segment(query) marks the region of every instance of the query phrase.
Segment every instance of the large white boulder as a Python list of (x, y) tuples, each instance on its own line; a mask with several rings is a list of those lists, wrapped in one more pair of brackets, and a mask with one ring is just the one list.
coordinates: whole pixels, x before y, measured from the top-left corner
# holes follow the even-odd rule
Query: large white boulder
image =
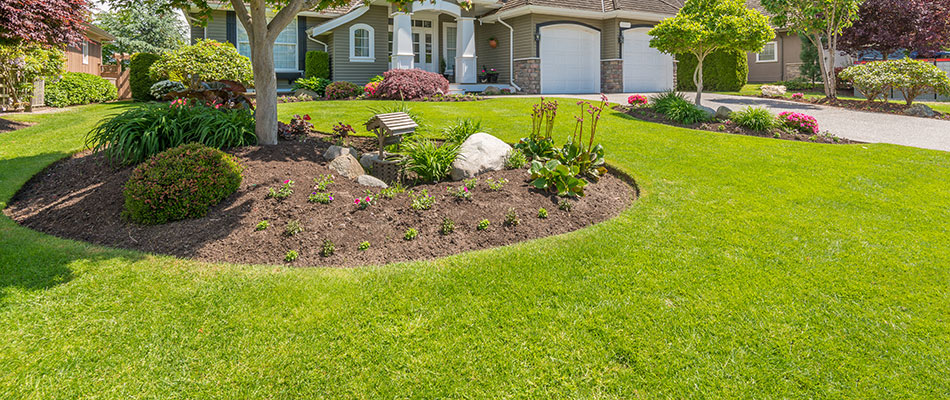
[(498, 138), (486, 133), (476, 133), (471, 136), (461, 145), (459, 153), (452, 165), (451, 178), (457, 181), (470, 178), (489, 171), (498, 171), (504, 169), (506, 159), (513, 148)]
[(787, 89), (785, 86), (769, 85), (763, 85), (761, 88), (762, 95), (768, 97), (779, 97), (783, 96), (787, 93)]
[(365, 174), (363, 168), (355, 157), (349, 154), (343, 154), (329, 163), (328, 168), (334, 173), (351, 179), (355, 179)]
[(369, 175), (362, 175), (357, 178), (357, 183), (364, 186), (379, 188), (383, 189), (388, 188), (387, 184), (381, 180), (373, 176)]

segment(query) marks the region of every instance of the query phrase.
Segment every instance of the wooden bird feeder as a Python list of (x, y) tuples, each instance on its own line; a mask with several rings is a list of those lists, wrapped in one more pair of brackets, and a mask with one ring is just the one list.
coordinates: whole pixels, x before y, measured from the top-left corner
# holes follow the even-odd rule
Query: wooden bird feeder
[(414, 133), (418, 126), (409, 115), (403, 112), (397, 112), (397, 113), (379, 114), (370, 119), (365, 125), (368, 130), (375, 133), (379, 142), (379, 151), (380, 159), (384, 158), (384, 151), (386, 146), (400, 143), (404, 135)]

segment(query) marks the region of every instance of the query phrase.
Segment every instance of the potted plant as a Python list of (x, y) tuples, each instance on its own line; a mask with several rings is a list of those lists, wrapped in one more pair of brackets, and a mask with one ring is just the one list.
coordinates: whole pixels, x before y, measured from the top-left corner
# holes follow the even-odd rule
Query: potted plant
[(481, 72), (485, 79), (482, 83), (497, 83), (499, 75), (496, 69), (483, 66), (483, 68)]
[(495, 37), (491, 37), (489, 40), (489, 44), (492, 49), (494, 49), (498, 47), (498, 42), (496, 38)]

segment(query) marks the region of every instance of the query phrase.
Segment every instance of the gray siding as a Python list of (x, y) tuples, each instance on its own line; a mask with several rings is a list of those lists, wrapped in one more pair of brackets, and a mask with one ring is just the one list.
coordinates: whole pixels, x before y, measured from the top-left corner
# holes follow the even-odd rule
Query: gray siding
[[(494, 68), (499, 72), (498, 83), (508, 83), (510, 80), (510, 60), (509, 56), (510, 36), (510, 32), (508, 28), (501, 24), (497, 23), (480, 25), (476, 23), (475, 35), (476, 45), (477, 67), (480, 72), (483, 67)], [(489, 41), (493, 36), (498, 42), (498, 47), (493, 49), (490, 47)]]
[[(365, 84), (376, 75), (381, 75), (389, 69), (388, 26), (388, 8), (384, 6), (371, 6), (369, 11), (359, 18), (333, 30), (331, 37), (332, 45), (331, 62), (333, 74), (333, 80), (342, 80), (360, 84)], [(349, 62), (349, 30), (351, 26), (361, 23), (366, 24), (374, 28), (375, 62)]]

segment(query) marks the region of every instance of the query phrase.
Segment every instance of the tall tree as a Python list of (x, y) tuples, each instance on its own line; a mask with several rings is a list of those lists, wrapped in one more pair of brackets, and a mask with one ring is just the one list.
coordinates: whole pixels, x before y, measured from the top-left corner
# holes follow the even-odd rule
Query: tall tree
[(773, 15), (773, 21), (777, 26), (787, 28), (799, 34), (804, 35), (816, 46), (821, 56), (820, 64), (826, 98), (832, 99), (837, 97), (837, 79), (835, 73), (836, 58), (839, 51), (839, 42), (842, 32), (852, 25), (858, 14), (859, 7), (864, 0), (761, 0), (762, 5)]
[(103, 47), (103, 53), (111, 58), (113, 54), (120, 53), (131, 54), (140, 52), (157, 53), (178, 48), (185, 43), (185, 25), (174, 12), (153, 3), (135, 3), (125, 7), (112, 9), (98, 14), (95, 19), (97, 25), (116, 37), (114, 41)]
[(849, 28), (844, 31), (841, 40), (841, 50), (860, 56), (868, 51), (880, 54), (883, 59), (898, 51), (916, 52), (925, 56), (950, 48), (950, 0), (865, 0), (858, 11), (859, 19)]
[(818, 49), (808, 38), (802, 35), (799, 35), (802, 43), (800, 56), (802, 63), (800, 67), (800, 72), (803, 77), (808, 79), (813, 85), (821, 79), (821, 74), (820, 57)]
[[(277, 84), (273, 52), (275, 42), (278, 36), (296, 17), (301, 11), (308, 10), (318, 11), (349, 4), (350, 0), (229, 0), (229, 4), (247, 33), (250, 44), (257, 104), (255, 113), (256, 125), (256, 133), (260, 144), (272, 145), (277, 143)], [(195, 11), (200, 23), (206, 23), (212, 12), (217, 8), (212, 7), (213, 1), (205, 0), (170, 0), (162, 7), (174, 7)], [(127, 7), (131, 4), (147, 1), (157, 5), (160, 0), (104, 0), (114, 6)], [(412, 2), (411, 0), (386, 0), (400, 7), (404, 7)]]
[(12, 45), (27, 42), (45, 45), (57, 46), (62, 45), (76, 45), (82, 41), (83, 23), (87, 20), (88, 8), (87, 0), (2, 0), (0, 4), (0, 44)]
[(649, 33), (652, 37), (650, 46), (668, 54), (691, 53), (699, 60), (693, 75), (697, 90), (695, 103), (700, 106), (703, 92), (703, 66), (705, 58), (717, 50), (761, 51), (764, 45), (775, 38), (775, 32), (769, 24), (768, 18), (756, 10), (746, 7), (744, 0), (688, 0), (675, 17), (664, 20), (654, 27)]

